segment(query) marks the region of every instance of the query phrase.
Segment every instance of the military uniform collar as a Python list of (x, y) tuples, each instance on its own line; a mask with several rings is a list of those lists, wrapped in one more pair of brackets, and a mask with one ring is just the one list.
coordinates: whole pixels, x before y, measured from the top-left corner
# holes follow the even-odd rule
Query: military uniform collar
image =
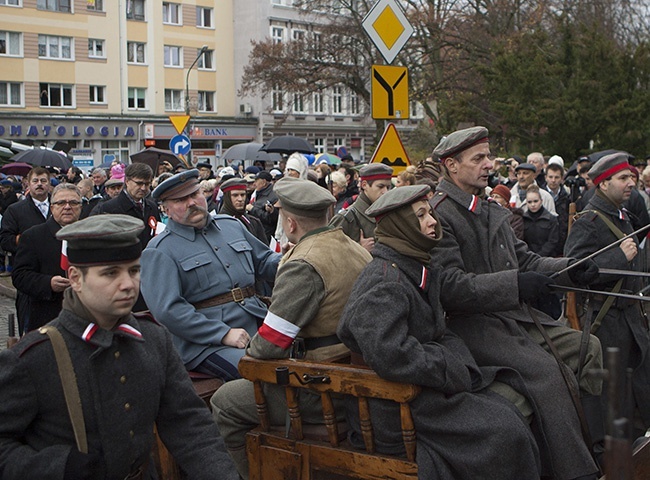
[(121, 337), (139, 342), (144, 342), (138, 320), (130, 314), (124, 318), (110, 331), (99, 327), (97, 324), (82, 318), (70, 311), (63, 309), (58, 318), (59, 324), (74, 336), (79, 338), (85, 342), (99, 348), (100, 350), (108, 348), (112, 345), (114, 336)]
[(373, 249), (372, 255), (391, 263), (394, 268), (398, 268), (413, 284), (417, 285), (420, 290), (427, 291), (427, 284), (430, 284), (430, 273), (429, 269), (416, 260), (406, 256), (387, 246), (381, 243), (377, 243)]
[(611, 216), (617, 217), (622, 220), (629, 220), (628, 211), (622, 207), (618, 208), (609, 198), (607, 198), (598, 188), (595, 193), (592, 197), (589, 202), (594, 208), (603, 212)]
[(437, 190), (445, 193), (453, 200), (471, 212), (480, 216), (482, 203), (480, 196), (466, 193), (453, 183), (445, 178), (443, 178), (438, 186)]
[(183, 225), (174, 221), (170, 218), (167, 222), (166, 229), (188, 240), (193, 242), (196, 237), (197, 230), (203, 230), (207, 229), (210, 225), (214, 225), (218, 229), (219, 229), (218, 225), (214, 218), (210, 215), (208, 215), (208, 220), (205, 227), (202, 229), (197, 229), (191, 226)]

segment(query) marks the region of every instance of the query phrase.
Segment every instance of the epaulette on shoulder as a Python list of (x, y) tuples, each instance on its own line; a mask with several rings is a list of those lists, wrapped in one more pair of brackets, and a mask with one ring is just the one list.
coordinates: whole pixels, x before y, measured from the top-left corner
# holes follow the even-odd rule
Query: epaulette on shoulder
[(49, 341), (49, 337), (43, 333), (41, 334), (34, 334), (33, 336), (24, 338), (11, 348), (16, 352), (17, 356), (21, 357), (24, 355), (34, 347), (43, 343)]
[(433, 197), (429, 202), (433, 210), (434, 209), (435, 210), (439, 204), (443, 202), (447, 197), (447, 193), (439, 191), (435, 193)]
[(139, 321), (148, 321), (157, 325), (161, 325), (153, 316), (150, 311), (146, 310), (148, 311), (136, 312), (138, 313), (133, 313), (133, 316)]
[(397, 264), (393, 262), (384, 261), (382, 265), (383, 271), (383, 277), (384, 281), (388, 281), (389, 282), (393, 281), (399, 283), (401, 279), (401, 272)]
[(592, 210), (584, 210), (582, 211), (577, 213), (575, 218), (577, 220), (584, 217), (585, 221), (594, 221), (597, 217), (598, 219), (598, 214), (596, 211)]

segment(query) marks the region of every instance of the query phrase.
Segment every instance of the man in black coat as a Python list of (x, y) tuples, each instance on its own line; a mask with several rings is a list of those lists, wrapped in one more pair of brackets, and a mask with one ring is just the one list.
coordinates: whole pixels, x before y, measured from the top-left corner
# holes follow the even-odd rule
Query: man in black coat
[[(33, 167), (27, 176), (29, 191), (24, 199), (9, 206), (3, 216), (0, 232), (0, 246), (9, 255), (16, 254), (21, 235), (32, 226), (44, 223), (49, 214), (50, 173), (42, 167)], [(16, 305), (19, 333), (22, 334), (29, 315), (29, 307), (28, 298), (19, 291), (16, 298)], [(14, 264), (10, 259), (9, 265)]]
[(564, 244), (565, 243), (568, 231), (569, 206), (570, 202), (569, 193), (562, 184), (564, 172), (564, 168), (556, 163), (549, 163), (546, 172), (546, 185), (545, 189), (553, 196), (559, 227), (559, 242), (557, 250), (550, 255), (553, 256), (562, 256)]
[(62, 227), (78, 220), (81, 212), (81, 196), (77, 187), (71, 183), (61, 183), (53, 190), (51, 201), (52, 214), (45, 223), (33, 226), (22, 235), (15, 258), (12, 276), (13, 283), (17, 290), (28, 296), (29, 301), (30, 315), (24, 331), (30, 331), (36, 329), (57, 317), (61, 309), (63, 298), (63, 291), (70, 285), (62, 264), (62, 241), (56, 239), (56, 233)]
[(91, 212), (91, 216), (104, 213), (119, 214), (125, 214), (143, 221), (145, 228), (139, 236), (143, 250), (155, 234), (156, 225), (160, 220), (159, 210), (155, 202), (149, 198), (153, 176), (153, 171), (149, 166), (143, 163), (133, 163), (125, 169), (125, 186), (121, 193), (114, 198), (100, 204)]
[(278, 211), (273, 206), (277, 201), (277, 196), (273, 190), (272, 177), (270, 173), (266, 171), (261, 171), (255, 177), (254, 185), (255, 190), (249, 204), (246, 207), (246, 212), (258, 218), (261, 222), (264, 228), (268, 242), (275, 233), (278, 220)]

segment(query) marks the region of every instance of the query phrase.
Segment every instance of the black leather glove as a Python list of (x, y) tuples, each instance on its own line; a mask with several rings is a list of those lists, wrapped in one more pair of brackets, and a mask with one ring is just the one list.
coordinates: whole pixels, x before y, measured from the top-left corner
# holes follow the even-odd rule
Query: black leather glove
[(528, 272), (519, 272), (517, 278), (518, 282), (519, 300), (522, 302), (528, 302), (536, 299), (541, 296), (549, 294), (550, 292), (548, 285), (553, 283), (552, 279), (546, 275), (533, 271)]
[(84, 454), (73, 448), (70, 453), (66, 462), (64, 474), (64, 480), (89, 480), (99, 478), (102, 470), (102, 459), (101, 455), (94, 453)]
[[(588, 260), (569, 270), (568, 273), (571, 280), (576, 286), (587, 286), (592, 284), (598, 279), (599, 273), (599, 266), (592, 260)], [(567, 264), (570, 266), (578, 261), (577, 259), (573, 259)]]

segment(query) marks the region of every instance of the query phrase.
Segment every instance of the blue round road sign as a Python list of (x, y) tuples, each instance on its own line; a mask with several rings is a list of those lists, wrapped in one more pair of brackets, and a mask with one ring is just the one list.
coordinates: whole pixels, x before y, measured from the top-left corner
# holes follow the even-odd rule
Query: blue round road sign
[(183, 134), (180, 134), (173, 137), (170, 141), (170, 150), (176, 155), (185, 155), (190, 152), (191, 148), (191, 142), (189, 137)]

